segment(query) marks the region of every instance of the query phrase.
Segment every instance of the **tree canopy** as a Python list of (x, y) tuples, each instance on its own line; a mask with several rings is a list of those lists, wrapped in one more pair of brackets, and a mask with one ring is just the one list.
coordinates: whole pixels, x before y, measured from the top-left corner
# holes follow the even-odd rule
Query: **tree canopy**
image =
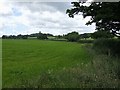
[(66, 12), (69, 16), (70, 17), (74, 18), (74, 15), (79, 14), (81, 12), (84, 18), (88, 17), (89, 16), (91, 17), (89, 21), (85, 24), (88, 25), (92, 25), (90, 24), (95, 23), (96, 25), (96, 30), (106, 30), (117, 36), (120, 36), (120, 2), (91, 2), (90, 5), (84, 5), (85, 1), (84, 3), (82, 2), (72, 2), (71, 4), (73, 5), (72, 8), (66, 10)]
[(65, 37), (68, 41), (75, 42), (79, 40), (79, 33), (74, 31), (74, 32), (69, 33), (66, 35), (65, 36)]
[(113, 38), (114, 37), (113, 34), (109, 33), (110, 32), (103, 30), (99, 30), (101, 31), (97, 31), (91, 34), (91, 37), (95, 39), (102, 38)]
[(85, 34), (80, 34), (80, 39), (84, 39), (89, 38), (91, 37), (91, 33), (83, 33)]
[(42, 34), (40, 31), (37, 36), (38, 39), (48, 39), (46, 34)]

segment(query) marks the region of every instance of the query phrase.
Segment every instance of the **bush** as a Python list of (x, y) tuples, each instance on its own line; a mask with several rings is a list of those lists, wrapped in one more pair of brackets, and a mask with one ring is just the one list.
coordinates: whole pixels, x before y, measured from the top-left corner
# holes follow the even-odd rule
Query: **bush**
[(42, 40), (47, 39), (48, 39), (46, 34), (39, 34), (37, 37), (37, 38)]
[(65, 37), (65, 39), (67, 39), (69, 41), (73, 42), (77, 42), (79, 40), (79, 36), (78, 32), (70, 32), (72, 33), (68, 33)]
[(99, 30), (91, 34), (91, 37), (95, 39), (102, 38), (113, 38), (115, 36), (113, 34), (108, 31), (103, 30)]
[(93, 46), (94, 49), (98, 51), (96, 52), (98, 52), (109, 55), (110, 57), (110, 55), (119, 56), (120, 54), (120, 46), (119, 48), (120, 44), (120, 40), (118, 39), (98, 39), (94, 41)]
[(93, 43), (94, 40), (80, 40), (77, 42), (82, 43)]

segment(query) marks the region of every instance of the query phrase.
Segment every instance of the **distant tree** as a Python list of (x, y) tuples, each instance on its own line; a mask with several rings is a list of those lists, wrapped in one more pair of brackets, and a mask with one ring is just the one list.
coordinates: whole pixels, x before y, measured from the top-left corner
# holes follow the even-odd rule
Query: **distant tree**
[(22, 35), (20, 33), (18, 36), (17, 34), (17, 39), (21, 39), (22, 37)]
[(28, 39), (28, 35), (22, 35), (22, 39)]
[(2, 39), (16, 39), (16, 36), (15, 35), (11, 35), (7, 36), (8, 35), (4, 35), (3, 34)]
[(14, 35), (12, 35), (12, 39), (16, 39), (18, 38)]
[(61, 35), (56, 35), (58, 36), (54, 36), (59, 39), (63, 38), (63, 36)]
[(28, 37), (37, 37), (39, 39), (48, 39), (47, 36), (54, 36), (51, 34), (44, 34), (40, 32), (39, 33), (35, 33), (28, 35), (22, 35), (20, 34), (16, 36), (14, 35), (8, 35), (10, 36), (4, 35), (3, 34), (2, 39), (28, 39)]
[(42, 34), (40, 31), (37, 36), (38, 39), (48, 39), (46, 34)]
[(75, 42), (79, 40), (79, 36), (78, 32), (70, 32), (72, 33), (67, 33), (69, 34), (65, 35), (65, 37), (68, 41)]
[(3, 35), (2, 38), (3, 39), (8, 39), (8, 36), (7, 35)]
[(10, 35), (9, 34), (8, 39), (15, 39), (18, 38), (14, 35)]
[(84, 39), (89, 38), (91, 37), (91, 33), (83, 33), (85, 34), (80, 34), (80, 39)]
[(37, 37), (39, 33), (32, 33), (34, 34), (30, 34), (29, 37)]
[(29, 35), (22, 35), (20, 34), (16, 36), (16, 39), (27, 39)]
[(50, 36), (55, 36), (53, 35), (48, 33), (45, 35)]

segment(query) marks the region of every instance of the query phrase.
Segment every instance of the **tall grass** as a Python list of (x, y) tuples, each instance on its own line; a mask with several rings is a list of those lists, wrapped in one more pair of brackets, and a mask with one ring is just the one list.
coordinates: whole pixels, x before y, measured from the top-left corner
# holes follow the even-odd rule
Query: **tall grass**
[(91, 52), (94, 56), (92, 61), (86, 64), (81, 64), (80, 66), (76, 66), (68, 69), (63, 68), (62, 70), (57, 73), (56, 74), (51, 71), (46, 72), (41, 75), (38, 82), (38, 87), (47, 88), (45, 87), (50, 87), (57, 88), (55, 87), (68, 88), (120, 88), (120, 63), (119, 58), (111, 57), (108, 56), (103, 54), (96, 55), (96, 53), (92, 50), (90, 48), (88, 52)]
[(93, 51), (95, 50), (92, 50), (91, 46), (86, 45), (88, 46), (82, 48), (86, 48), (91, 55), (93, 55), (91, 62), (87, 63), (81, 63), (81, 65), (79, 65), (79, 64), (73, 67), (67, 68), (64, 67), (57, 72), (54, 72), (53, 69), (50, 69), (46, 71), (44, 71), (37, 77), (33, 80), (23, 80), (21, 84), (21, 87), (26, 87), (43, 88), (120, 88), (120, 63), (119, 58), (111, 57), (107, 56), (109, 55), (99, 54), (95, 54), (97, 53)]

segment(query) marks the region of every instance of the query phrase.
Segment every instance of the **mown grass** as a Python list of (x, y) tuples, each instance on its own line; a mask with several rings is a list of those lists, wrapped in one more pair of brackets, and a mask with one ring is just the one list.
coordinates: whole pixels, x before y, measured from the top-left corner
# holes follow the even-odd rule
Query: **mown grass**
[[(66, 77), (70, 77), (69, 73), (66, 73), (66, 69), (68, 72), (70, 68), (79, 67), (79, 65), (82, 69), (82, 65), (85, 64), (86, 64), (92, 60), (92, 56), (84, 49), (82, 44), (67, 42), (46, 41), (39, 40), (3, 40), (2, 43), (2, 50), (3, 58), (2, 56), (3, 62), (3, 74), (2, 81), (3, 88), (18, 87), (71, 87), (71, 85), (75, 87), (77, 86), (73, 85), (78, 83), (74, 82), (76, 83), (70, 81), (70, 80), (71, 79)], [(63, 80), (61, 77), (62, 74)], [(49, 74), (51, 75), (53, 76), (49, 76)]]
[(38, 88), (120, 88), (120, 58), (118, 57), (114, 57), (106, 54), (98, 53), (99, 52), (93, 50), (92, 45), (93, 44), (85, 44), (65, 42), (54, 41), (28, 40), (3, 40), (3, 88), (8, 87), (29, 88), (27, 87)]

